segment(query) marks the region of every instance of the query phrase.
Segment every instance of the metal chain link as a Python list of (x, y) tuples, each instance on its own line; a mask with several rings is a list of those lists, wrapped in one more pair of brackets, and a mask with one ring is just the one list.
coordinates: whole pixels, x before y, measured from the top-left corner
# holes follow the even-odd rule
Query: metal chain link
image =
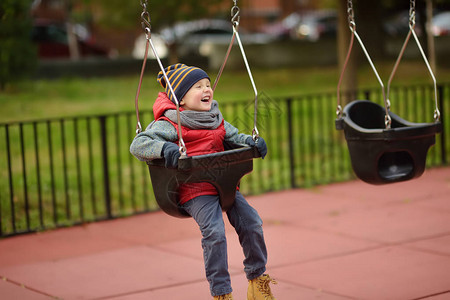
[(148, 1), (146, 0), (140, 0), (140, 3), (143, 9), (142, 13), (141, 14), (141, 18), (142, 22), (141, 23), (144, 30), (147, 36), (151, 34), (151, 22), (150, 15), (147, 9), (148, 3)]
[(352, 32), (356, 30), (356, 23), (354, 17), (354, 12), (352, 0), (348, 0), (347, 3), (347, 4), (348, 21), (350, 29)]
[(240, 19), (240, 15), (239, 17), (240, 10), (238, 6), (237, 5), (237, 0), (233, 0), (234, 4), (232, 8), (231, 9), (231, 14), (232, 18), (231, 21), (233, 26), (237, 29), (237, 28), (239, 25)]
[(410, 26), (414, 26), (415, 24), (415, 18), (416, 14), (415, 7), (415, 0), (410, 0), (410, 4), (409, 17), (409, 22)]

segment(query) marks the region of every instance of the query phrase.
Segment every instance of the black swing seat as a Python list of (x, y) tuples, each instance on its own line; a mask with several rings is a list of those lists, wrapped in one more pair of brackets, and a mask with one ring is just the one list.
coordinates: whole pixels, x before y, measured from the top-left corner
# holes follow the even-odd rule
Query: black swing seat
[(231, 145), (228, 143), (225, 147), (226, 151), (209, 154), (180, 158), (178, 164), (178, 168), (166, 168), (164, 159), (158, 159), (147, 162), (149, 169), (155, 197), (160, 208), (166, 213), (172, 216), (182, 218), (190, 217), (183, 208), (179, 206), (178, 188), (180, 184), (186, 184), (200, 182), (208, 182), (215, 186), (219, 194), (221, 206), (224, 211), (228, 210), (234, 203), (237, 186), (244, 175), (250, 173), (253, 169), (253, 159), (261, 156), (256, 148), (241, 144), (235, 144)]
[(389, 112), (392, 121), (390, 130), (385, 128), (385, 108), (373, 102), (366, 100), (356, 100), (344, 106), (342, 118), (336, 119), (336, 129), (344, 131), (350, 155), (352, 167), (358, 178), (370, 184), (385, 184), (409, 180), (421, 176), (424, 172), (428, 149), (435, 144), (435, 135), (443, 130), (440, 122), (432, 123), (412, 123), (405, 120), (393, 113)]

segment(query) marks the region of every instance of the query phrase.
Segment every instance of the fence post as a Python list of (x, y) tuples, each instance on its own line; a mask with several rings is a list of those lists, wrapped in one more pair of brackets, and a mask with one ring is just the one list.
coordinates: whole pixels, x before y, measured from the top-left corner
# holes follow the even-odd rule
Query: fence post
[(438, 94), (439, 106), (441, 114), (440, 117), (440, 121), (442, 125), (442, 131), (440, 135), (441, 141), (441, 161), (442, 165), (446, 165), (446, 139), (444, 118), (443, 113), (445, 111), (444, 104), (444, 100), (443, 102), (444, 97), (443, 92), (444, 94), (444, 89), (442, 85), (438, 85)]
[(6, 139), (6, 149), (7, 153), (8, 171), (9, 186), (10, 196), (11, 218), (11, 223), (13, 231), (15, 234), (17, 230), (16, 225), (16, 217), (14, 199), (15, 198), (14, 191), (13, 178), (11, 162), (11, 153), (10, 142), (9, 129), (9, 125), (7, 124), (5, 125)]
[(110, 187), (109, 173), (108, 156), (107, 138), (106, 121), (106, 116), (102, 115), (104, 116), (99, 116), (100, 126), (100, 132), (102, 152), (103, 176), (104, 195), (105, 205), (107, 215), (108, 219), (112, 218), (111, 204)]
[(295, 168), (294, 153), (293, 138), (293, 134), (292, 113), (292, 98), (287, 98), (286, 102), (287, 106), (287, 110), (288, 130), (288, 138), (289, 152), (290, 180), (291, 188), (296, 188), (295, 177)]
[(364, 91), (365, 99), (366, 100), (370, 100), (370, 90), (366, 90)]

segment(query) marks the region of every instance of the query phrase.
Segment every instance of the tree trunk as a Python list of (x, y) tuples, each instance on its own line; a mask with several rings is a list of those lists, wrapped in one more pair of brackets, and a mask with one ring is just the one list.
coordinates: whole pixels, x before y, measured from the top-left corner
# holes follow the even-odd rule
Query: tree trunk
[(68, 43), (70, 58), (72, 60), (78, 60), (80, 59), (80, 55), (78, 42), (77, 38), (73, 29), (72, 16), (72, 9), (73, 5), (71, 0), (67, 0), (66, 4), (67, 16), (67, 22), (66, 27)]
[(73, 25), (69, 20), (66, 26), (68, 42), (70, 57), (71, 60), (78, 60), (80, 59), (80, 55), (77, 38), (74, 32), (73, 27)]
[(435, 47), (434, 38), (432, 30), (432, 21), (433, 15), (432, 8), (433, 10), (432, 0), (426, 0), (426, 16), (427, 14), (426, 23), (426, 30), (428, 46), (428, 54), (430, 62), (431, 68), (432, 68), (435, 73), (436, 71), (436, 58)]
[(385, 37), (382, 26), (382, 17), (383, 9), (380, 1), (357, 1), (354, 6), (355, 12), (355, 18), (357, 26), (357, 31), (359, 35), (364, 43), (367, 50), (374, 62), (385, 57)]

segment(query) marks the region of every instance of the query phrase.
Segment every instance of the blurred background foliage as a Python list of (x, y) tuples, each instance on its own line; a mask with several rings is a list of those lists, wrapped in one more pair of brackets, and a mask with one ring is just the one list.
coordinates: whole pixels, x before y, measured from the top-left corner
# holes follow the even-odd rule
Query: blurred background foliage
[[(219, 0), (200, 1), (196, 0), (159, 0), (157, 1), (148, 1), (147, 9), (151, 16), (152, 26), (158, 27), (170, 25), (178, 21), (201, 18), (207, 16), (211, 17), (211, 12), (218, 8), (223, 1)], [(85, 4), (81, 9), (81, 16), (85, 15), (94, 14), (98, 16), (99, 25), (106, 27), (121, 28), (134, 28), (140, 23), (139, 14), (142, 11), (141, 0), (128, 1), (124, 6), (124, 1), (116, 0), (84, 0)], [(223, 14), (223, 11), (214, 14)], [(91, 13), (85, 13), (91, 11)]]
[[(90, 32), (89, 41), (104, 48), (104, 56), (110, 59), (126, 57), (130, 58), (137, 39), (144, 35), (141, 24), (142, 0), (125, 1), (121, 0), (1, 0), (0, 5), (0, 89), (4, 90), (8, 83), (35, 76), (36, 67), (49, 63), (42, 59), (29, 35), (38, 14), (32, 11), (42, 5), (60, 12), (50, 14), (46, 12), (39, 17), (56, 20), (63, 24), (69, 23), (83, 26)], [(286, 21), (288, 17), (296, 13), (302, 14), (313, 11), (338, 11), (338, 18), (346, 21), (345, 11), (339, 10), (347, 5), (347, 0), (275, 0), (271, 1), (253, 0), (240, 0), (236, 2), (241, 9), (241, 28), (248, 31), (261, 33), (268, 24), (277, 26)], [(230, 9), (233, 4), (233, 0), (212, 0), (208, 1), (194, 0), (148, 0), (147, 8), (151, 17), (152, 33), (158, 33), (166, 27), (172, 26), (176, 23), (204, 18), (230, 21)], [(386, 42), (389, 38), (382, 28), (387, 19), (392, 16), (408, 10), (410, 2), (406, 0), (400, 1), (389, 0), (373, 1), (354, 0), (355, 14), (359, 32), (375, 60), (386, 57)], [(416, 0), (417, 11), (423, 16), (427, 2), (431, 2), (436, 10), (450, 10), (450, 0)], [(271, 12), (264, 11), (263, 20), (254, 21), (256, 15), (261, 14), (261, 7), (267, 2), (277, 3), (278, 7), (273, 7)], [(343, 55), (334, 44), (324, 44), (331, 57), (338, 56), (337, 61), (341, 60)], [(343, 34), (349, 34), (348, 26), (339, 24), (332, 39), (336, 39)], [(424, 32), (426, 17), (418, 19), (417, 28)], [(427, 43), (430, 41), (422, 36), (423, 48), (428, 51)], [(67, 28), (69, 39), (73, 32)], [(272, 44), (280, 42), (276, 38)], [(306, 50), (304, 56), (311, 54)], [(288, 41), (296, 44), (300, 41)], [(348, 46), (345, 39), (344, 48)], [(171, 47), (169, 53), (174, 53)], [(387, 60), (392, 61), (391, 55)], [(399, 39), (404, 39), (404, 34)]]
[(35, 67), (37, 62), (37, 58), (35, 46), (30, 39), (30, 34), (32, 23), (30, 16), (30, 12), (31, 0), (2, 0), (0, 3), (0, 90), (4, 89), (7, 82), (18, 80), (23, 78), (31, 74)]

